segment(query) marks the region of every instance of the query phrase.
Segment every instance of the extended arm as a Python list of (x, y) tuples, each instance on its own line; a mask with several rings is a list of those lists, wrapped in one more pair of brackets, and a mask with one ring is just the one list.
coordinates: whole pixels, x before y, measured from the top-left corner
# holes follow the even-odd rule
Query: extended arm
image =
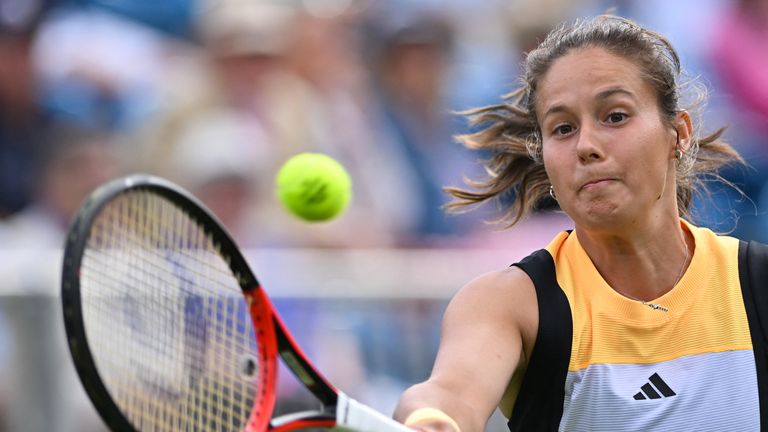
[[(395, 413), (395, 418), (403, 422), (416, 410), (422, 408), (435, 408), (445, 413), (458, 424), (462, 432), (482, 431), (488, 419), (498, 404), (515, 370), (524, 364), (524, 340), (530, 340), (530, 330), (536, 328), (538, 322), (536, 298), (532, 283), (526, 274), (515, 266), (501, 271), (489, 273), (469, 282), (450, 302), (443, 320), (440, 347), (430, 378), (426, 381), (411, 387), (403, 393)], [(451, 421), (425, 419), (410, 426), (427, 431), (452, 431)]]

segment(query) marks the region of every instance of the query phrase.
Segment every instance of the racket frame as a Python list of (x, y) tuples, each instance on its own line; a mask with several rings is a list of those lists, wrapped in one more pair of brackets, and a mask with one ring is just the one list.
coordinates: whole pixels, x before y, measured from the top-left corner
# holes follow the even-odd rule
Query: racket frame
[(238, 281), (249, 309), (257, 336), (266, 342), (259, 345), (263, 372), (268, 368), (277, 368), (277, 353), (295, 375), (322, 404), (323, 410), (292, 414), (271, 419), (276, 399), (275, 391), (277, 370), (267, 374), (268, 382), (259, 390), (265, 392), (267, 416), (253, 410), (245, 430), (255, 432), (267, 430), (281, 432), (310, 427), (333, 427), (336, 423), (336, 408), (340, 394), (321, 373), (313, 366), (287, 329), (232, 238), (215, 216), (193, 196), (171, 182), (151, 175), (137, 174), (110, 181), (97, 189), (83, 204), (70, 225), (64, 249), (61, 296), (68, 345), (78, 374), (87, 393), (105, 423), (115, 432), (135, 432), (134, 428), (113, 400), (101, 377), (90, 349), (83, 319), (79, 275), (85, 248), (89, 240), (91, 226), (106, 205), (122, 194), (132, 191), (148, 191), (165, 198), (184, 211), (204, 229)]

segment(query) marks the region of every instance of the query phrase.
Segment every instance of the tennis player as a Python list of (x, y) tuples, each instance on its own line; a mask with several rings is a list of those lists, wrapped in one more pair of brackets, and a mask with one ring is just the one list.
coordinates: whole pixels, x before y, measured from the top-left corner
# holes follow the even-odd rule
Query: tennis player
[(667, 38), (620, 16), (602, 16), (557, 28), (526, 58), (522, 88), (507, 96), (504, 103), (470, 112), (480, 131), (461, 137), (466, 146), (493, 152), (487, 167), (490, 175), (467, 190), (451, 189), (454, 209), (514, 196), (504, 218), (511, 226), (528, 214), (539, 200), (550, 194), (574, 223), (574, 230), (558, 234), (550, 243), (509, 268), (485, 274), (468, 283), (451, 302), (445, 314), (439, 351), (430, 379), (406, 390), (394, 416), (413, 428), (424, 431), (481, 432), (497, 405), (506, 417), (511, 431), (768, 431), (768, 363), (761, 320), (768, 321), (768, 304), (757, 274), (768, 266), (762, 245), (721, 236), (689, 222), (689, 208), (703, 176), (714, 176), (722, 165), (744, 162), (735, 150), (721, 139), (722, 130), (703, 135), (685, 105), (679, 57)]

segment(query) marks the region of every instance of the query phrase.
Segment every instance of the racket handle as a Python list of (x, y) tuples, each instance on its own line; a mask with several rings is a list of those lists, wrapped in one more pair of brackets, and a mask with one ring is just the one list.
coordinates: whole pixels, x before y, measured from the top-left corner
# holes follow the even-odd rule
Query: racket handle
[(334, 431), (375, 432), (414, 432), (414, 430), (371, 408), (358, 402), (339, 391), (336, 414), (337, 425)]

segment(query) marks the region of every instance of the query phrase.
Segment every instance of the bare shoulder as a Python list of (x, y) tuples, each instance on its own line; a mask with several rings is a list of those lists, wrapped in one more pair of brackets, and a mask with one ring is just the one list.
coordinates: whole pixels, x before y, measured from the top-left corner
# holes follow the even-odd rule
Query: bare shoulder
[(483, 303), (488, 302), (495, 304), (503, 303), (512, 304), (531, 298), (535, 301), (535, 293), (533, 283), (529, 276), (517, 266), (511, 266), (506, 268), (489, 272), (481, 275), (468, 282), (456, 295), (454, 300), (460, 302), (479, 302)]
[(485, 273), (468, 282), (455, 296), (451, 302), (447, 313), (463, 316), (474, 316), (479, 319), (493, 319), (499, 322), (504, 322), (517, 328), (525, 337), (538, 326), (538, 308), (535, 290), (533, 283), (529, 276), (517, 266), (506, 268)]

